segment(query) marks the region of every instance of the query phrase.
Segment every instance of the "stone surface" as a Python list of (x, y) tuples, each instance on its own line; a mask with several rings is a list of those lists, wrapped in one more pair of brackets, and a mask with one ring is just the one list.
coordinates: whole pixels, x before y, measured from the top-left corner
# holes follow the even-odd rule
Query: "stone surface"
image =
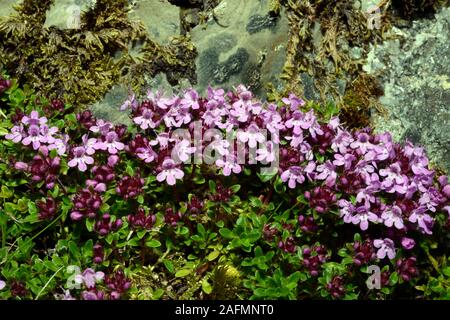
[(179, 8), (176, 6), (169, 3), (168, 0), (142, 0), (138, 1), (132, 1), (132, 6), (129, 14), (130, 18), (136, 18), (142, 21), (146, 27), (152, 39), (161, 44), (167, 44), (171, 36), (179, 35), (180, 33)]
[(81, 23), (80, 19), (82, 11), (87, 9), (92, 2), (88, 0), (55, 0), (53, 5), (47, 13), (46, 17), (47, 17), (45, 24), (46, 27), (54, 26), (60, 29), (75, 29), (79, 28)]
[(396, 140), (401, 141), (407, 139), (424, 146), (433, 162), (441, 167), (446, 171), (450, 173), (450, 8), (446, 8), (437, 14), (434, 19), (415, 21), (410, 29), (392, 29), (399, 39), (386, 41), (382, 45), (372, 48), (365, 66), (366, 71), (378, 77), (384, 86), (385, 94), (379, 101), (388, 109), (388, 117), (373, 116), (377, 131), (390, 131)]
[(247, 85), (262, 97), (264, 97), (264, 84), (271, 82), (277, 87), (282, 85), (279, 77), (285, 61), (285, 52), (289, 29), (287, 19), (283, 10), (280, 17), (275, 18), (268, 15), (269, 7), (269, 0), (252, 1), (232, 0), (223, 0), (213, 11), (215, 17), (210, 17), (207, 24), (195, 27), (191, 32), (192, 39), (199, 52), (197, 63), (198, 84), (195, 86), (199, 91), (204, 92), (208, 85), (219, 86), (227, 88), (243, 83)]
[(0, 16), (7, 16), (13, 12), (14, 12), (13, 5), (17, 4), (21, 2), (20, 0), (0, 0)]

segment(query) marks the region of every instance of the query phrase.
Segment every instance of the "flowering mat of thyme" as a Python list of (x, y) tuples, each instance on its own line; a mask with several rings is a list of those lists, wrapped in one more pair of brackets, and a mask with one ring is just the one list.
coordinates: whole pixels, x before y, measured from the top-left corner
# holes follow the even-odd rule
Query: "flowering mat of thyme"
[[(231, 92), (210, 88), (204, 98), (192, 89), (177, 96), (166, 96), (160, 92), (151, 92), (139, 102), (133, 95), (120, 108), (130, 114), (132, 126), (115, 125), (55, 99), (49, 101), (38, 97), (28, 88), (19, 88), (14, 80), (1, 79), (0, 166), (1, 191), (0, 196), (0, 299), (7, 299), (345, 299), (374, 299), (405, 298), (450, 299), (450, 265), (445, 254), (449, 244), (450, 185), (447, 176), (439, 175), (430, 167), (424, 149), (409, 142), (395, 143), (389, 133), (374, 134), (368, 129), (350, 130), (340, 123), (336, 108), (331, 105), (319, 107), (292, 94), (275, 103), (260, 102), (242, 85)], [(249, 152), (254, 149), (255, 161), (239, 161), (239, 150)], [(207, 148), (216, 157), (213, 162), (191, 160), (201, 158)], [(215, 133), (192, 143), (200, 122), (200, 134)], [(378, 281), (370, 285), (371, 270), (378, 270)], [(261, 133), (262, 128), (270, 135), (270, 141)], [(185, 135), (175, 135), (182, 128)], [(223, 136), (233, 136), (232, 143)]]

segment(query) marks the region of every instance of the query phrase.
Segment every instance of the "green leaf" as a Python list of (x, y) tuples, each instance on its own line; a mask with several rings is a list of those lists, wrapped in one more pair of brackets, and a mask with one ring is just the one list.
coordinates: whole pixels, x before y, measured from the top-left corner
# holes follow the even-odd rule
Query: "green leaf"
[(395, 285), (398, 281), (399, 280), (398, 275), (398, 273), (397, 272), (393, 272), (390, 276), (390, 280), (389, 278), (391, 284)]
[(212, 261), (216, 259), (220, 254), (220, 252), (215, 250), (216, 251), (212, 251), (207, 257), (208, 261)]
[(174, 271), (174, 267), (173, 263), (169, 260), (165, 259), (163, 262), (167, 270), (171, 273), (175, 272)]
[(126, 173), (130, 176), (134, 176), (134, 171), (133, 167), (129, 164), (127, 164), (126, 171)]
[(204, 236), (206, 233), (206, 231), (204, 227), (201, 223), (198, 223), (197, 226), (197, 231), (200, 235)]
[(182, 269), (178, 271), (177, 271), (175, 275), (175, 277), (184, 277), (192, 273), (193, 271), (193, 269)]
[(209, 188), (212, 193), (216, 193), (216, 184), (213, 180), (209, 180)]
[(223, 228), (219, 230), (219, 232), (224, 238), (228, 239), (232, 239), (236, 236), (235, 235), (232, 231), (227, 228)]
[(250, 200), (251, 205), (254, 207), (258, 208), (262, 207), (263, 204), (260, 198), (255, 197), (251, 197)]
[(8, 187), (3, 185), (1, 188), (0, 197), (1, 198), (7, 199), (8, 198), (12, 197), (13, 193), (14, 192), (10, 191)]
[(153, 239), (149, 239), (151, 240), (147, 240), (145, 244), (147, 244), (145, 245), (151, 248), (156, 248), (161, 246), (161, 242), (160, 241)]
[(91, 218), (85, 220), (86, 229), (87, 228), (89, 232), (92, 232), (94, 227), (95, 221), (94, 219), (89, 219)]
[(207, 294), (211, 294), (212, 292), (212, 288), (211, 284), (206, 280), (208, 279), (204, 279), (202, 282), (202, 290)]
[(261, 181), (265, 183), (266, 182), (270, 181), (272, 178), (276, 176), (277, 172), (276, 170), (272, 170), (274, 171), (269, 173), (263, 174), (257, 173), (257, 174)]
[(233, 193), (237, 193), (240, 189), (242, 187), (238, 184), (231, 186), (230, 188)]
[(74, 258), (77, 259), (79, 259), (80, 255), (78, 248), (78, 247), (75, 242), (71, 241), (69, 243), (69, 250)]
[(443, 274), (449, 277), (450, 277), (450, 267), (447, 267), (442, 270)]

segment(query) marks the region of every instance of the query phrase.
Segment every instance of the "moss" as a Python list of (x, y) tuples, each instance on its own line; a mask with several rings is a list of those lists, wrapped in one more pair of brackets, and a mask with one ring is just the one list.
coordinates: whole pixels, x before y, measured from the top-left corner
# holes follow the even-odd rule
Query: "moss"
[[(337, 101), (338, 105), (355, 105), (357, 110), (367, 109), (363, 114), (369, 113), (368, 106), (363, 105), (362, 92), (356, 92), (354, 86), (347, 86), (346, 90), (351, 90), (345, 98), (346, 102), (342, 104), (343, 99), (342, 90), (342, 83), (353, 83), (364, 74), (362, 67), (365, 56), (371, 43), (377, 43), (382, 41), (384, 34), (391, 26), (392, 18), (388, 2), (382, 4), (381, 29), (367, 29), (367, 18), (363, 12), (355, 8), (352, 0), (335, 1), (327, 0), (316, 0), (312, 1), (302, 0), (280, 0), (281, 4), (286, 8), (290, 29), (286, 60), (281, 77), (285, 82), (284, 95), (293, 92), (301, 96), (313, 91), (317, 93), (319, 102), (325, 103), (330, 100)], [(349, 51), (354, 47), (360, 48), (363, 55), (357, 59), (352, 57)], [(364, 116), (360, 121), (351, 121), (351, 123), (358, 127), (368, 123), (368, 117)], [(268, 92), (269, 99), (276, 98), (279, 94)], [(308, 79), (312, 77), (312, 83), (304, 83), (303, 79)], [(354, 113), (347, 108), (346, 114)], [(371, 82), (377, 82), (373, 78)], [(305, 77), (300, 75), (310, 75)]]
[[(82, 14), (80, 29), (61, 30), (54, 27), (44, 28), (46, 13), (54, 1), (36, 1), (26, 0), (16, 8), (17, 14), (0, 19), (0, 54), (3, 58), (1, 62), (4, 69), (23, 84), (28, 82), (43, 96), (63, 98), (67, 102), (77, 106), (90, 104), (101, 98), (115, 83), (127, 83), (138, 92), (144, 84), (143, 79), (143, 71), (152, 77), (159, 72), (165, 72), (172, 85), (184, 77), (195, 82), (194, 62), (197, 52), (188, 37), (176, 37), (168, 46), (160, 46), (149, 37), (141, 22), (128, 20), (128, 0), (97, 0), (95, 6)], [(131, 55), (133, 50), (137, 51), (136, 56)]]
[(363, 73), (354, 80), (344, 96), (342, 102), (338, 105), (340, 108), (340, 118), (343, 123), (352, 128), (362, 128), (371, 126), (371, 111), (376, 110), (384, 115), (385, 111), (384, 108), (378, 102), (378, 97), (383, 96), (383, 91), (378, 82), (374, 77)]
[(395, 11), (394, 13), (404, 19), (410, 20), (432, 16), (440, 7), (445, 6), (449, 6), (450, 2), (449, 0), (392, 0), (392, 6)]

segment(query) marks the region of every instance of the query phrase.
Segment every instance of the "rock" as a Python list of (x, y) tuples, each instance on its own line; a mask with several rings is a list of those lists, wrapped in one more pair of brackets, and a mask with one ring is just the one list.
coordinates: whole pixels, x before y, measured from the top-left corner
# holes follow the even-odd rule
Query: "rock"
[(1, 0), (0, 11), (0, 17), (7, 16), (14, 12), (13, 6), (20, 3), (22, 1), (20, 0)]
[(82, 11), (86, 11), (93, 3), (92, 0), (55, 0), (53, 5), (47, 13), (47, 18), (44, 26), (49, 27), (54, 26), (60, 29), (76, 29), (80, 28), (81, 18), (80, 20)]
[(232, 0), (222, 0), (218, 6), (213, 9), (206, 25), (199, 25), (191, 31), (192, 40), (198, 50), (199, 54), (196, 62), (197, 66), (198, 83), (195, 87), (201, 92), (204, 92), (208, 85), (225, 87), (229, 89), (241, 83), (245, 84), (253, 90), (261, 97), (265, 97), (265, 84), (272, 82), (276, 88), (281, 89), (282, 83), (279, 77), (284, 64), (286, 44), (288, 39), (289, 29), (286, 13), (282, 10), (279, 17), (273, 17), (269, 15), (269, 0), (252, 1)]
[(135, 4), (129, 14), (130, 18), (136, 18), (142, 21), (146, 27), (149, 33), (151, 38), (161, 44), (168, 44), (170, 36), (175, 36), (180, 34), (179, 8), (171, 3), (167, 0), (140, 0), (135, 2)]
[(433, 19), (414, 21), (411, 28), (399, 30), (394, 28), (393, 32), (402, 39), (385, 41), (382, 45), (372, 48), (365, 66), (364, 70), (378, 77), (384, 88), (385, 94), (379, 99), (388, 111), (389, 115), (385, 117), (374, 115), (373, 119), (377, 132), (390, 131), (398, 142), (408, 139), (425, 147), (433, 163), (450, 173), (450, 12), (450, 8), (443, 8)]

